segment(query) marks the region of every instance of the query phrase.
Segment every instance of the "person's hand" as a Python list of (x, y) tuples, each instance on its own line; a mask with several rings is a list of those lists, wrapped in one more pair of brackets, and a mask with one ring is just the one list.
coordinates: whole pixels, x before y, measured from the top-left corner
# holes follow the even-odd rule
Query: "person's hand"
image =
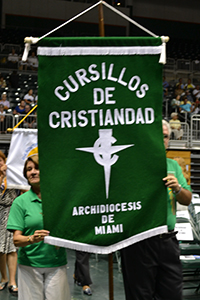
[(5, 176), (6, 175), (7, 165), (5, 164), (0, 168), (1, 174), (3, 174)]
[(177, 178), (173, 175), (171, 174), (167, 176), (168, 177), (163, 178), (164, 183), (165, 181), (165, 186), (171, 188), (172, 188), (172, 189), (176, 194), (180, 189), (180, 188)]
[(46, 230), (36, 230), (32, 236), (30, 236), (30, 242), (33, 243), (37, 243), (43, 241), (45, 236), (48, 236), (50, 232)]

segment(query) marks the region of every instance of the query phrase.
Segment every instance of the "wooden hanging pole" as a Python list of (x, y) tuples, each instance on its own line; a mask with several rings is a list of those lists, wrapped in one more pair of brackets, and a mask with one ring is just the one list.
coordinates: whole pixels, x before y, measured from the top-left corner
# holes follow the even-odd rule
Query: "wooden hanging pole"
[[(113, 283), (113, 254), (111, 253), (109, 254), (108, 255), (108, 265), (109, 283), (109, 300), (114, 300)], [(99, 14), (99, 36), (101, 37), (105, 37), (104, 22), (103, 9), (103, 5), (101, 2), (98, 6)]]
[(113, 253), (109, 253), (111, 254), (108, 254), (108, 265), (109, 281), (109, 300), (113, 300), (114, 298), (114, 294), (113, 289), (114, 291), (113, 278)]
[(105, 36), (104, 23), (103, 9), (103, 5), (101, 2), (98, 6), (99, 14), (99, 36), (103, 37)]

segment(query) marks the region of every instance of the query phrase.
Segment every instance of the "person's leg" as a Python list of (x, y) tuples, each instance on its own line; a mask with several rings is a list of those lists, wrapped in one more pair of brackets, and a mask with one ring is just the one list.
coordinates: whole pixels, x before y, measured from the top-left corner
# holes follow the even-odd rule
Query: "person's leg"
[(179, 245), (176, 236), (162, 241), (161, 246), (161, 256), (160, 265), (157, 277), (156, 294), (155, 299), (162, 300), (182, 300), (182, 268), (180, 260), (180, 254)]
[[(14, 285), (14, 286), (18, 285), (16, 283), (16, 278), (17, 262), (17, 252), (12, 252), (7, 254), (7, 261), (9, 276), (9, 282), (8, 286)], [(18, 289), (16, 288), (15, 288), (14, 291)]]
[(122, 269), (126, 299), (127, 300), (152, 300), (154, 295), (155, 289), (157, 270), (158, 266), (159, 252), (159, 247), (158, 242), (156, 237), (153, 237), (134, 244), (121, 250), (121, 257)]
[(89, 258), (90, 254), (86, 252), (78, 251), (76, 251), (76, 255), (75, 270), (75, 278), (79, 284), (80, 281), (83, 291), (83, 293), (89, 296), (92, 295), (92, 291), (91, 290), (90, 285), (92, 282), (90, 277), (89, 264)]
[(89, 286), (92, 282), (91, 277), (90, 279), (89, 262), (89, 258), (90, 254), (86, 252), (78, 251), (76, 251), (76, 255), (75, 270), (75, 277), (79, 283), (80, 281), (82, 286), (87, 285)]
[[(0, 253), (0, 268), (1, 278), (1, 282), (8, 282), (7, 272), (6, 265), (6, 254), (2, 253)], [(0, 290), (4, 288), (0, 287)]]
[[(19, 290), (18, 295), (18, 300), (44, 300), (43, 281), (43, 276), (40, 271), (39, 273), (39, 268), (35, 268), (27, 266), (22, 265), (18, 265), (18, 286)], [(57, 297), (53, 299), (60, 299)]]
[(70, 295), (70, 291), (68, 282), (67, 273), (67, 269), (66, 265), (64, 266), (53, 268), (45, 268), (44, 279), (44, 291), (45, 295), (44, 299), (47, 300), (53, 300), (57, 299), (62, 300), (69, 300), (71, 299)]

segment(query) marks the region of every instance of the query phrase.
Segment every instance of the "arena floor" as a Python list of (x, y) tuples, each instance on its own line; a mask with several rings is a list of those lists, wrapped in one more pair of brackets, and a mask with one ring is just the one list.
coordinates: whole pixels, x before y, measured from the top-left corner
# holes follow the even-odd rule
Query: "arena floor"
[[(91, 254), (90, 261), (90, 270), (91, 276), (93, 283), (91, 286), (93, 294), (91, 297), (83, 295), (81, 287), (74, 284), (73, 277), (74, 270), (75, 254), (73, 250), (67, 250), (68, 258), (68, 278), (70, 287), (71, 295), (71, 300), (84, 300), (88, 299), (103, 300), (109, 300), (108, 275), (108, 255), (98, 255), (97, 257), (93, 254)], [(114, 288), (114, 300), (125, 300), (122, 275), (119, 271), (118, 265), (115, 256), (113, 256), (113, 260)], [(200, 294), (195, 294), (195, 289), (184, 289), (183, 293), (184, 295), (183, 300), (200, 300)], [(18, 298), (11, 295), (7, 289), (0, 292), (0, 300), (15, 300)]]

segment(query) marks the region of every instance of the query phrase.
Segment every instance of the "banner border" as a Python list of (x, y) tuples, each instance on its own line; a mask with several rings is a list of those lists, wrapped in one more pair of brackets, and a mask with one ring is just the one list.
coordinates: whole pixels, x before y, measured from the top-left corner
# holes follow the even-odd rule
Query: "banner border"
[(66, 248), (93, 253), (100, 254), (108, 254), (114, 252), (131, 245), (135, 243), (154, 236), (168, 232), (168, 228), (167, 225), (163, 225), (146, 231), (139, 234), (137, 234), (131, 237), (114, 244), (109, 246), (99, 246), (72, 241), (55, 237), (49, 236), (44, 237), (44, 242), (53, 245)]
[(93, 47), (90, 46), (86, 47), (47, 47), (39, 46), (37, 50), (37, 55), (48, 56), (76, 56), (81, 55), (85, 56), (90, 55), (140, 55), (154, 55), (161, 54), (163, 48), (162, 44), (158, 46), (137, 46), (115, 47), (99, 47), (101, 46)]

